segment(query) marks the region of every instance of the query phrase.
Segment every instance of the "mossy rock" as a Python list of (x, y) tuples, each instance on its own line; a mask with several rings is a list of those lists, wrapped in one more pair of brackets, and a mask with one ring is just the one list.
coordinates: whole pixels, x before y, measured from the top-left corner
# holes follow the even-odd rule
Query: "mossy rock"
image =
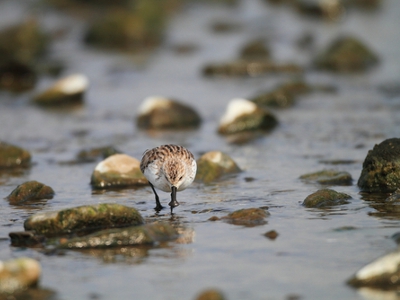
[(344, 171), (328, 170), (324, 170), (316, 172), (307, 174), (300, 176), (300, 179), (309, 182), (314, 182), (325, 185), (344, 185), (342, 186), (352, 185), (352, 177), (350, 173)]
[(16, 205), (32, 200), (47, 199), (52, 199), (55, 193), (54, 190), (50, 187), (42, 183), (35, 181), (29, 181), (17, 186), (6, 198), (11, 204)]
[(93, 188), (111, 188), (133, 186), (140, 186), (148, 184), (148, 182), (146, 178), (143, 174), (140, 169), (140, 162), (136, 159), (125, 154), (115, 154), (110, 156), (98, 164), (92, 174), (91, 179), (91, 184)]
[(321, 189), (314, 193), (307, 196), (305, 200), (303, 201), (303, 205), (308, 208), (322, 208), (340, 205), (344, 204), (348, 204), (349, 202), (348, 200), (352, 198), (352, 197), (344, 193), (340, 193), (330, 189)]
[(376, 65), (379, 60), (376, 54), (372, 52), (369, 48), (356, 38), (349, 36), (343, 36), (345, 37), (340, 37), (333, 41), (326, 51), (319, 55), (315, 63), (318, 68), (332, 71), (343, 72), (347, 72), (364, 71)]
[(393, 139), (388, 139), (377, 145), (375, 145), (373, 149), (369, 151), (363, 163), (362, 171), (357, 184), (363, 192), (382, 193), (388, 193), (396, 191), (400, 186), (400, 138), (391, 138)]
[(259, 208), (250, 208), (248, 209), (241, 209), (233, 212), (224, 217), (220, 218), (223, 220), (231, 224), (237, 225), (241, 225), (250, 227), (254, 226), (263, 225), (267, 223), (265, 219), (271, 214), (267, 211), (263, 209)]
[(5, 168), (26, 167), (30, 166), (31, 158), (31, 154), (26, 150), (16, 146), (3, 142), (0, 141), (0, 169)]
[(105, 204), (90, 205), (75, 207), (52, 212), (43, 212), (37, 213), (28, 218), (24, 223), (25, 230), (35, 232), (47, 236), (55, 236), (78, 232), (83, 232), (92, 231), (109, 228), (131, 226), (143, 224), (143, 219), (139, 212), (134, 208), (129, 207), (117, 204)]
[(201, 119), (198, 113), (191, 107), (176, 100), (158, 96), (156, 97), (149, 97), (145, 99), (139, 109), (139, 112), (137, 118), (137, 126), (141, 129), (153, 129), (157, 130), (174, 129), (184, 129), (197, 128), (201, 123)]
[(177, 231), (170, 225), (166, 223), (153, 223), (139, 226), (111, 229), (99, 231), (89, 235), (73, 238), (66, 241), (59, 245), (59, 248), (75, 249), (96, 248), (108, 248), (126, 246), (151, 245), (162, 242), (170, 241), (176, 239), (178, 235)]
[(92, 162), (99, 158), (105, 159), (115, 154), (121, 154), (121, 151), (118, 150), (112, 146), (103, 146), (105, 147), (100, 147), (82, 150), (77, 153), (76, 158), (78, 162)]
[(196, 296), (195, 300), (225, 300), (227, 299), (221, 291), (216, 289), (209, 289), (202, 291)]
[(195, 181), (201, 181), (207, 183), (211, 182), (225, 175), (238, 173), (242, 171), (241, 170), (232, 158), (226, 154), (222, 152), (218, 151), (211, 151), (202, 155), (197, 161), (197, 171)]

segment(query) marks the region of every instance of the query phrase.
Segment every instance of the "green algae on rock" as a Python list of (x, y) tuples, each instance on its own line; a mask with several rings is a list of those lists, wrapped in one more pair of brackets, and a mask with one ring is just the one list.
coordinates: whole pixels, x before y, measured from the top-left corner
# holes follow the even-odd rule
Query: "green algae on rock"
[(272, 130), (276, 126), (278, 122), (275, 116), (269, 111), (256, 105), (255, 103), (245, 99), (235, 98), (230, 101), (226, 111), (220, 121), (218, 133), (226, 135), (250, 131), (267, 131)]
[(321, 189), (310, 195), (306, 197), (307, 198), (303, 201), (303, 205), (308, 208), (323, 208), (328, 207), (345, 204), (347, 204), (350, 202), (348, 200), (352, 198), (352, 197), (344, 193), (340, 193), (330, 189)]
[(300, 179), (305, 181), (308, 182), (314, 182), (325, 185), (344, 185), (342, 186), (352, 185), (352, 177), (350, 173), (344, 171), (328, 170), (323, 170), (317, 172), (306, 174), (300, 176)]
[(379, 60), (376, 54), (372, 52), (369, 48), (356, 38), (349, 36), (342, 36), (333, 41), (329, 47), (323, 52), (319, 54), (315, 62), (316, 68), (340, 72), (351, 72), (364, 71), (376, 65)]
[(54, 83), (51, 87), (40, 93), (33, 98), (33, 103), (43, 106), (56, 106), (74, 104), (83, 102), (83, 98), (86, 91), (88, 87), (89, 82), (88, 78), (84, 75), (80, 74), (75, 74), (63, 78)]
[(36, 213), (23, 222), (25, 230), (29, 231), (33, 231), (48, 237), (67, 234), (77, 232), (85, 232), (109, 228), (122, 227), (138, 225), (142, 225), (144, 221), (139, 212), (134, 208), (116, 204), (103, 204), (82, 206), (59, 210), (60, 211), (44, 212)]
[(38, 261), (31, 258), (25, 257), (19, 257), (21, 258), (14, 259), (7, 261), (0, 261), (0, 294), (11, 294), (23, 291), (31, 287), (37, 286), (41, 273), (41, 267)]
[(218, 151), (211, 151), (202, 155), (197, 161), (197, 171), (195, 181), (202, 181), (206, 183), (211, 182), (225, 175), (230, 174), (234, 174), (242, 171), (241, 170), (232, 158), (226, 154), (222, 152)]
[(125, 154), (114, 154), (99, 163), (96, 167), (92, 174), (91, 178), (91, 182), (92, 187), (97, 188), (110, 188), (131, 186), (146, 185), (148, 182), (143, 174), (140, 169), (140, 164), (139, 160)]
[(158, 130), (169, 129), (184, 129), (195, 128), (199, 126), (201, 122), (201, 119), (199, 115), (193, 108), (178, 101), (158, 96), (150, 97), (145, 99), (139, 108), (137, 118), (137, 126), (142, 129), (154, 129)]
[(29, 181), (17, 186), (6, 198), (11, 204), (16, 205), (32, 200), (45, 199), (52, 199), (55, 193), (54, 190), (50, 187), (42, 183), (35, 181)]
[(270, 214), (269, 212), (263, 209), (259, 208), (250, 208), (248, 209), (241, 209), (233, 212), (221, 218), (223, 220), (230, 224), (248, 226), (246, 227), (251, 227), (261, 225), (263, 225), (267, 223), (266, 219)]
[(357, 288), (363, 287), (367, 287), (386, 290), (397, 290), (400, 286), (400, 250), (396, 250), (378, 258), (372, 262), (363, 267), (354, 274), (346, 283)]
[(363, 166), (361, 174), (357, 184), (362, 192), (383, 193), (393, 192), (400, 188), (400, 138), (392, 138), (384, 141), (377, 145), (375, 145), (373, 149), (368, 151), (368, 153), (363, 163)]
[(105, 248), (127, 246), (148, 245), (152, 245), (157, 243), (170, 241), (178, 238), (178, 232), (169, 224), (155, 222), (157, 223), (145, 224), (146, 225), (119, 228), (104, 230), (80, 237), (76, 237), (68, 240), (59, 245), (59, 248), (75, 249), (96, 248)]
[(0, 169), (7, 168), (23, 167), (27, 167), (30, 165), (31, 159), (31, 154), (26, 150), (16, 146), (0, 141)]

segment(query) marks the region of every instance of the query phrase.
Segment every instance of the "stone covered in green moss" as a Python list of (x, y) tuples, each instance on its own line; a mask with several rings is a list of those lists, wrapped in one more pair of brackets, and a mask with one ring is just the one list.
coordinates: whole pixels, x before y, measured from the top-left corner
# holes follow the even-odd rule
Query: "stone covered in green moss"
[(43, 212), (37, 213), (28, 218), (24, 223), (24, 228), (28, 231), (30, 230), (46, 236), (54, 236), (77, 232), (85, 232), (109, 228), (131, 226), (143, 224), (143, 219), (139, 212), (134, 208), (116, 204), (104, 204), (82, 206), (50, 212)]
[(170, 241), (176, 239), (178, 235), (177, 231), (170, 225), (166, 223), (153, 223), (139, 226), (111, 229), (99, 231), (92, 234), (70, 239), (59, 245), (60, 248), (76, 249), (95, 248), (105, 248), (127, 246), (148, 245), (152, 245), (156, 243)]
[(26, 150), (16, 146), (3, 142), (0, 141), (0, 169), (4, 168), (25, 167), (29, 166), (31, 161), (31, 154)]
[(278, 123), (276, 117), (269, 111), (258, 106), (249, 100), (236, 98), (231, 100), (228, 105), (227, 109), (220, 121), (218, 133), (226, 135), (235, 134), (244, 132), (265, 131), (272, 130)]
[(328, 170), (324, 170), (316, 172), (307, 174), (300, 176), (300, 179), (309, 182), (315, 182), (320, 184), (329, 185), (351, 185), (352, 183), (352, 177), (350, 173), (344, 171)]
[(202, 155), (197, 161), (197, 171), (195, 181), (202, 181), (206, 183), (211, 182), (225, 175), (230, 174), (234, 174), (242, 171), (241, 170), (230, 156), (222, 152), (218, 151), (211, 151)]
[(223, 220), (231, 224), (238, 225), (248, 226), (250, 227), (259, 225), (263, 225), (267, 223), (265, 219), (271, 214), (267, 211), (263, 209), (259, 208), (250, 208), (248, 209), (241, 209), (233, 212), (224, 217), (220, 218)]
[(157, 130), (170, 129), (186, 129), (195, 128), (199, 126), (201, 122), (201, 119), (198, 113), (191, 107), (180, 102), (179, 101), (158, 96), (150, 97), (145, 99), (139, 108), (137, 118), (137, 126), (141, 129), (153, 129)]
[(303, 201), (303, 205), (308, 208), (321, 208), (328, 207), (345, 204), (347, 204), (350, 202), (348, 200), (352, 198), (352, 197), (344, 193), (340, 193), (330, 189), (321, 189), (314, 193), (307, 196), (305, 200)]
[(315, 63), (318, 68), (332, 71), (343, 72), (365, 71), (378, 63), (378, 56), (360, 41), (357, 38), (349, 36), (344, 36), (336, 39), (332, 43), (326, 50), (319, 55)]
[(91, 179), (91, 185), (95, 188), (110, 188), (132, 186), (142, 185), (146, 185), (148, 182), (143, 174), (140, 169), (140, 162), (136, 159), (125, 154), (114, 154), (99, 163), (96, 167), (92, 174)]
[(377, 145), (375, 145), (373, 149), (369, 151), (363, 163), (362, 171), (358, 181), (358, 185), (362, 191), (366, 192), (381, 193), (393, 192), (400, 188), (400, 138), (391, 138), (393, 139), (388, 139)]
[(22, 203), (32, 200), (45, 199), (52, 199), (55, 193), (54, 190), (50, 187), (42, 183), (35, 181), (29, 181), (17, 186), (7, 197), (7, 200), (12, 204), (16, 205)]
[[(19, 257), (21, 258), (14, 259), (7, 261), (0, 261), (0, 294), (11, 294), (23, 291), (31, 287), (37, 286), (41, 273), (41, 267), (38, 261), (31, 258), (25, 257)], [(19, 299), (12, 296), (9, 296), (15, 299)], [(9, 297), (5, 297), (4, 299), (9, 299)]]

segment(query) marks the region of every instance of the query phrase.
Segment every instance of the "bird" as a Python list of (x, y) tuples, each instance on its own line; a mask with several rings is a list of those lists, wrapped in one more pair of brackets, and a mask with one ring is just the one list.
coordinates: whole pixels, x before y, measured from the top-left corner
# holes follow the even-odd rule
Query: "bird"
[(164, 208), (161, 204), (155, 188), (167, 192), (171, 192), (171, 200), (168, 205), (170, 206), (171, 214), (173, 214), (173, 208), (174, 208), (180, 205), (176, 197), (177, 191), (181, 191), (187, 188), (193, 181), (195, 177), (197, 169), (196, 161), (192, 153), (187, 149), (180, 145), (166, 144), (145, 151), (141, 160), (140, 167), (141, 171), (147, 179), (155, 195), (156, 205), (154, 209), (158, 212)]

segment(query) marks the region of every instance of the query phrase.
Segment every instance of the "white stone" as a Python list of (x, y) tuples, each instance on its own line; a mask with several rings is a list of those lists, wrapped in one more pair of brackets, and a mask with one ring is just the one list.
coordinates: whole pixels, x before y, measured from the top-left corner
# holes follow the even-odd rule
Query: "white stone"
[(233, 98), (229, 103), (227, 109), (225, 113), (222, 117), (220, 121), (220, 125), (225, 125), (229, 124), (239, 117), (243, 115), (250, 114), (257, 110), (257, 105), (254, 103), (248, 100), (240, 98)]
[(153, 96), (145, 98), (145, 99), (141, 105), (138, 110), (138, 113), (141, 115), (149, 114), (152, 111), (157, 108), (167, 108), (171, 105), (172, 101), (170, 99), (160, 96)]
[(400, 251), (396, 251), (388, 254), (384, 256), (377, 259), (376, 260), (360, 269), (355, 275), (356, 279), (363, 280), (382, 275), (386, 273), (391, 274), (397, 271), (400, 264)]
[(136, 168), (140, 168), (140, 164), (139, 160), (125, 154), (115, 154), (111, 156), (102, 161), (96, 166), (95, 171), (97, 171), (101, 173), (104, 173), (112, 171), (124, 174), (129, 172), (133, 170), (132, 169)]
[(59, 90), (61, 92), (65, 94), (74, 94), (84, 92), (87, 88), (89, 84), (89, 80), (88, 79), (85, 75), (81, 74), (75, 74), (64, 78), (57, 81), (53, 87), (53, 89)]

